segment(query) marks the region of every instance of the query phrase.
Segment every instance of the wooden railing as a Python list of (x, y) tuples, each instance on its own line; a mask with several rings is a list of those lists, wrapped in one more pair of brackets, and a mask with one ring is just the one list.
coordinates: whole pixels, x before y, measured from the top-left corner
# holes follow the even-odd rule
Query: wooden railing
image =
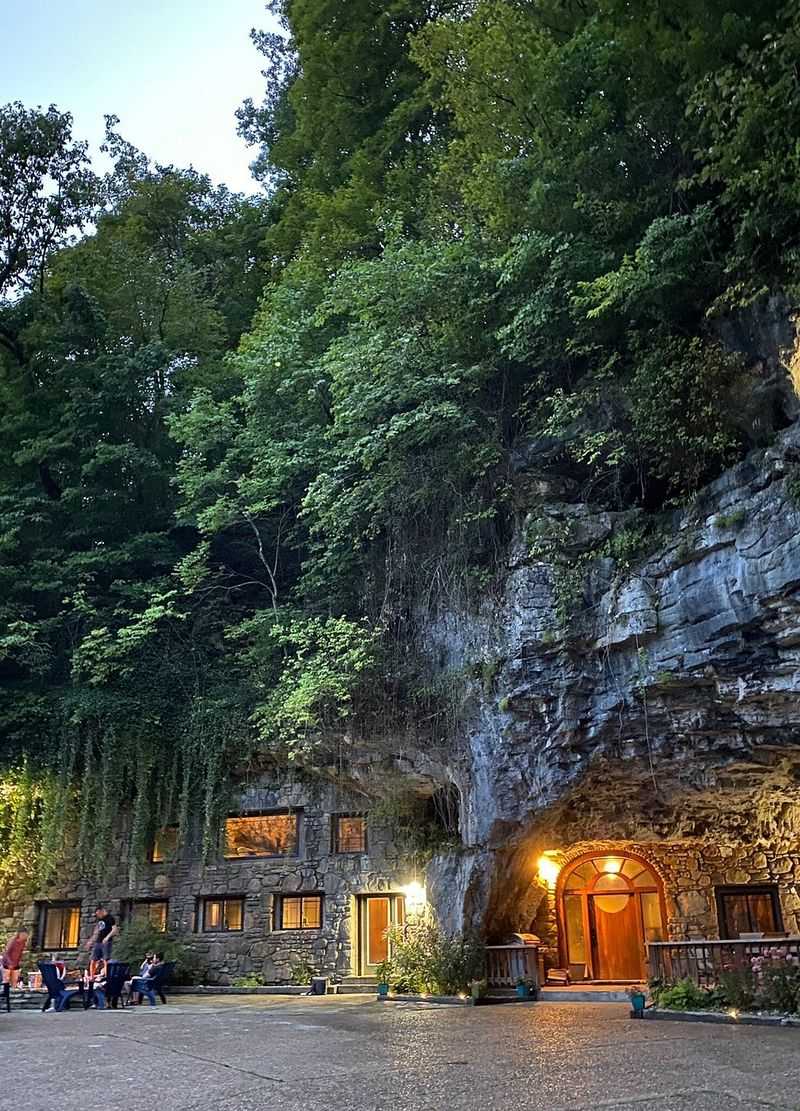
[(651, 942), (647, 943), (649, 975), (670, 983), (687, 978), (704, 987), (711, 987), (719, 983), (720, 973), (750, 968), (752, 958), (763, 955), (768, 950), (778, 948), (787, 950), (789, 955), (800, 959), (800, 937), (776, 937), (754, 940), (736, 939)]
[(496, 988), (514, 987), (519, 979), (531, 980), (538, 986), (539, 982), (538, 961), (538, 947), (534, 945), (512, 945), (486, 946), (486, 969), (488, 986)]

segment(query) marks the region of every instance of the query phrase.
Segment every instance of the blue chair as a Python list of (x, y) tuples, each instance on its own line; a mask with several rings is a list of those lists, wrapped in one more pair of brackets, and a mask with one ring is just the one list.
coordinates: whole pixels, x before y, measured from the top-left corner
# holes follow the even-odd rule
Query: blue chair
[(54, 1007), (57, 1012), (61, 1012), (67, 1008), (72, 998), (80, 993), (80, 989), (76, 988), (68, 989), (59, 977), (54, 963), (50, 962), (39, 962), (38, 967), (42, 975), (43, 982), (53, 1002)]
[(162, 1003), (166, 1003), (166, 998), (164, 994), (164, 988), (168, 982), (174, 970), (174, 962), (167, 962), (158, 966), (149, 977), (134, 977), (131, 983), (131, 992), (139, 993), (147, 998), (151, 1007), (156, 1005), (156, 993), (160, 996)]
[(124, 985), (129, 976), (129, 965), (123, 962), (110, 960), (107, 964), (106, 977), (106, 983), (104, 988), (93, 988), (93, 994), (98, 1009), (105, 1009), (107, 1000), (112, 1008), (116, 1008), (122, 996)]

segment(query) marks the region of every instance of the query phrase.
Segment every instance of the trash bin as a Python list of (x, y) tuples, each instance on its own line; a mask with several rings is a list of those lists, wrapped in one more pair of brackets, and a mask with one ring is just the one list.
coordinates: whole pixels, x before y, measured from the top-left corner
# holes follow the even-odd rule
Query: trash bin
[(328, 977), (312, 977), (311, 984), (311, 995), (326, 995), (328, 986)]

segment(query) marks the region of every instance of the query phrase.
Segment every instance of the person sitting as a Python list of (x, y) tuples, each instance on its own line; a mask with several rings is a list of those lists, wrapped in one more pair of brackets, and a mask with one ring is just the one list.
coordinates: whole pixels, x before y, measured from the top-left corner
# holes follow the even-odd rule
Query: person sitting
[(130, 986), (129, 990), (131, 997), (136, 996), (141, 1003), (141, 986), (146, 984), (152, 979), (157, 968), (164, 963), (164, 953), (155, 953), (151, 955), (153, 959), (146, 973), (133, 978), (130, 982)]
[(90, 967), (85, 974), (84, 983), (86, 991), (86, 996), (83, 1008), (87, 1009), (94, 1003), (100, 1010), (105, 1008), (105, 991), (107, 980), (107, 962), (102, 959), (93, 961), (94, 968)]
[(157, 961), (157, 955), (152, 952), (146, 954), (137, 977), (133, 977), (125, 982), (125, 990), (128, 994), (130, 1002), (136, 1004), (141, 1004), (141, 993), (132, 990), (132, 984), (134, 979), (141, 979), (149, 976), (150, 971), (155, 965)]

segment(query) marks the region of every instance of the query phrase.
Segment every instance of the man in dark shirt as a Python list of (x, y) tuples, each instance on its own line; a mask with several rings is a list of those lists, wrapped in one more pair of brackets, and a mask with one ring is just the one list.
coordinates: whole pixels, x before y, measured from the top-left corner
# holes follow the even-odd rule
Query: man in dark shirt
[(119, 933), (115, 918), (108, 912), (107, 908), (100, 906), (95, 911), (96, 924), (93, 934), (87, 942), (85, 948), (91, 950), (90, 976), (94, 974), (96, 963), (101, 961), (110, 959), (113, 945), (113, 939)]

